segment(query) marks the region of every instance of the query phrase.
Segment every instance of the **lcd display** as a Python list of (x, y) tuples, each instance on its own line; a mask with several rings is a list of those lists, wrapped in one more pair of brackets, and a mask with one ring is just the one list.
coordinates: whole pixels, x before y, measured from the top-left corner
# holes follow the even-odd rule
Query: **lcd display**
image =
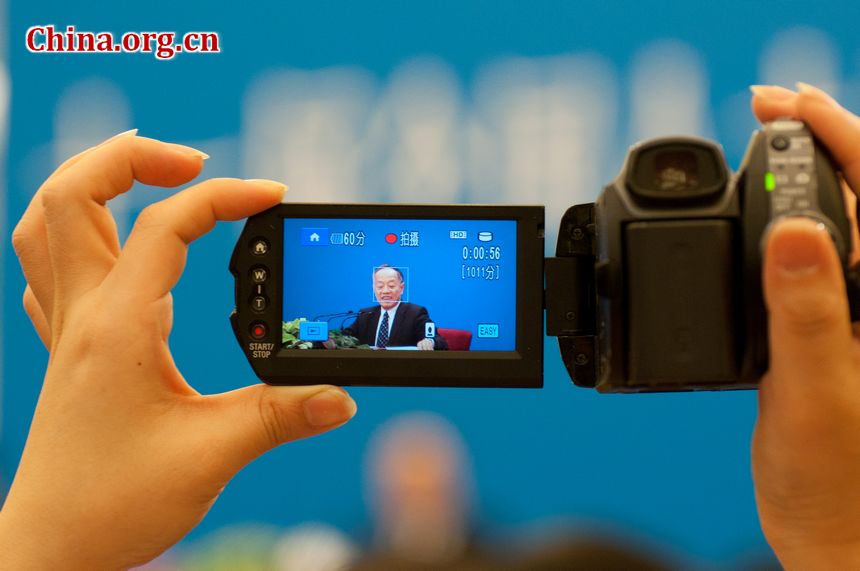
[(283, 348), (300, 350), (473, 351), (516, 351), (517, 255), (517, 224), (515, 220), (308, 218), (283, 218)]

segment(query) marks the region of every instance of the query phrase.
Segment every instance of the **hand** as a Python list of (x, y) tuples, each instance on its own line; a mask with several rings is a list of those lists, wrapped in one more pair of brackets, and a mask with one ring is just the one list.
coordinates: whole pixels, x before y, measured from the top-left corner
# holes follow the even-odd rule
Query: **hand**
[[(860, 569), (860, 388), (860, 344), (851, 324), (840, 262), (829, 235), (807, 219), (792, 219), (775, 226), (767, 243), (763, 276), (766, 302), (769, 310), (770, 369), (760, 383), (759, 415), (753, 439), (752, 458), (757, 502), (762, 528), (771, 546), (787, 569)], [(851, 189), (860, 190), (860, 119), (842, 108), (823, 91), (799, 83), (799, 93), (772, 86), (755, 86), (752, 107), (761, 122), (787, 116), (804, 120), (837, 160)], [(857, 236), (853, 194), (847, 192), (846, 201), (852, 223), (855, 258), (857, 253)]]
[(232, 476), (257, 456), (282, 443), (324, 432), (345, 423), (355, 412), (355, 404), (343, 390), (326, 386), (291, 388), (258, 384), (223, 394), (202, 396), (187, 383), (175, 366), (167, 342), (172, 323), (172, 289), (183, 271), (188, 244), (212, 228), (217, 220), (237, 220), (279, 203), (286, 187), (275, 182), (212, 178), (143, 210), (122, 251), (106, 201), (130, 189), (134, 179), (152, 185), (175, 187), (199, 175), (205, 155), (194, 149), (135, 136), (134, 132), (120, 135), (67, 161), (41, 186), (12, 236), (28, 283), (23, 303), (51, 357), (18, 472), (0, 516), (0, 569), (123, 569), (149, 561), (178, 541), (201, 520)]
[(418, 342), (417, 347), (420, 350), (430, 350), (430, 351), (434, 350), (435, 344), (434, 339), (425, 338)]

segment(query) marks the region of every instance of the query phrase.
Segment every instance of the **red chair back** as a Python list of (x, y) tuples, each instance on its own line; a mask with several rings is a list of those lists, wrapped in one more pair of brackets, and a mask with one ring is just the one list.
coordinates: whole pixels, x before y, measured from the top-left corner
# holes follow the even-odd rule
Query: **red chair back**
[(472, 333), (466, 330), (438, 328), (437, 333), (444, 338), (447, 342), (449, 350), (462, 351), (468, 351), (470, 347), (472, 337)]

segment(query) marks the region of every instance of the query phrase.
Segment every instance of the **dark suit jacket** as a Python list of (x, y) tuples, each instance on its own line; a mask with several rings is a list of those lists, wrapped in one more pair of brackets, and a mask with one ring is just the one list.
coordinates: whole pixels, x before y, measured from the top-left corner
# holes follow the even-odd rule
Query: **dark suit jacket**
[[(416, 304), (401, 302), (394, 315), (393, 328), (389, 334), (388, 346), (414, 346), (425, 337), (425, 325), (428, 321), (432, 321), (426, 308)], [(350, 326), (343, 329), (343, 333), (357, 337), (362, 344), (375, 345), (377, 328), (381, 312), (381, 307), (377, 305), (361, 310), (355, 322)], [(435, 340), (435, 350), (447, 350), (447, 341), (437, 333)]]

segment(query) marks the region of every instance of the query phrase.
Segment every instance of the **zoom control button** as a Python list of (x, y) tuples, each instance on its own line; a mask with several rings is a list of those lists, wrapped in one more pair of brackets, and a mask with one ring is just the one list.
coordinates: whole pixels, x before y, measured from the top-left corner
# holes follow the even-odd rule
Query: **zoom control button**
[(252, 309), (256, 312), (262, 312), (266, 309), (268, 304), (266, 297), (260, 295), (253, 297), (251, 301), (251, 305)]
[(268, 278), (268, 269), (261, 266), (252, 268), (250, 272), (250, 277), (253, 282), (257, 284), (261, 284), (265, 282)]
[(790, 142), (788, 138), (784, 136), (780, 135), (775, 137), (771, 141), (771, 147), (778, 151), (783, 151), (789, 148)]
[(267, 332), (267, 328), (265, 324), (260, 322), (256, 322), (251, 325), (250, 330), (250, 334), (253, 339), (258, 340), (265, 338)]

